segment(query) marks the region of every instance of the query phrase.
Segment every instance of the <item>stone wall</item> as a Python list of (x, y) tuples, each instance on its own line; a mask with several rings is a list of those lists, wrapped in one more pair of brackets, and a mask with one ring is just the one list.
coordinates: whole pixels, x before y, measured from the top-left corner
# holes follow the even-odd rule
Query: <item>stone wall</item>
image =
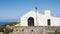
[(60, 33), (60, 27), (58, 26), (12, 26), (14, 27), (10, 27), (14, 29), (15, 30), (11, 33), (9, 34), (45, 34), (54, 33), (55, 31), (59, 31)]

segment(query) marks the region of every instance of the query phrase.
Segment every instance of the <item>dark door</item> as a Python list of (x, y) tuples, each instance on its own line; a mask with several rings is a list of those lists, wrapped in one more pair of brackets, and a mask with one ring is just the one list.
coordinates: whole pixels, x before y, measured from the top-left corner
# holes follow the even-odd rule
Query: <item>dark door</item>
[(34, 26), (34, 18), (30, 17), (28, 19), (28, 26)]
[(50, 23), (50, 19), (48, 19), (48, 26), (52, 25)]

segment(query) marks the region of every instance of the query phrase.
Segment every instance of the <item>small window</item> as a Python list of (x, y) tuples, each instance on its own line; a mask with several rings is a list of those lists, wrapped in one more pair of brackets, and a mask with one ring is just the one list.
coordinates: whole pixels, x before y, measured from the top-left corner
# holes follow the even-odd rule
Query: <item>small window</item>
[(49, 27), (51, 25), (50, 22), (51, 22), (49, 18), (47, 21)]

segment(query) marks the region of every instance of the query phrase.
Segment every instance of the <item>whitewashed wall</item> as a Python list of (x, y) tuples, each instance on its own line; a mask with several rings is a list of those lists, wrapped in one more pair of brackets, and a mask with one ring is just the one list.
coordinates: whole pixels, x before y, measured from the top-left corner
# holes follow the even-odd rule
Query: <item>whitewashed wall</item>
[(60, 18), (55, 17), (51, 17), (51, 26), (60, 26)]
[(33, 17), (34, 19), (34, 24), (35, 22), (34, 26), (36, 26), (36, 15), (34, 11), (31, 11), (29, 12), (23, 16), (21, 18), (21, 24), (20, 22), (21, 26), (28, 26), (28, 19), (29, 17)]
[(50, 15), (50, 11), (48, 10), (45, 11), (45, 14), (39, 14), (39, 12), (37, 12), (37, 24), (36, 21), (36, 12), (32, 10), (33, 11), (30, 11), (26, 14), (20, 18), (21, 22), (21, 24), (20, 22), (21, 26), (28, 26), (28, 19), (29, 17), (33, 17), (34, 19), (34, 26), (48, 26), (47, 23), (48, 25), (47, 20), (48, 19), (52, 20), (51, 21), (51, 26), (60, 26), (60, 18), (54, 17)]

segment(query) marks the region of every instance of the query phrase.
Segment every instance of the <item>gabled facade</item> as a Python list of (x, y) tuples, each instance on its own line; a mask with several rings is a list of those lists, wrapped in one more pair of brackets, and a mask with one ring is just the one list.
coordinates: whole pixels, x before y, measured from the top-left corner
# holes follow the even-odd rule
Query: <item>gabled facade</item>
[(37, 11), (36, 13), (34, 10), (32, 10), (30, 11), (23, 16), (21, 17), (20, 18), (21, 22), (20, 20), (21, 24), (20, 22), (21, 26), (60, 26), (60, 18), (54, 17), (50, 15), (50, 10), (45, 10), (45, 14), (41, 14)]

